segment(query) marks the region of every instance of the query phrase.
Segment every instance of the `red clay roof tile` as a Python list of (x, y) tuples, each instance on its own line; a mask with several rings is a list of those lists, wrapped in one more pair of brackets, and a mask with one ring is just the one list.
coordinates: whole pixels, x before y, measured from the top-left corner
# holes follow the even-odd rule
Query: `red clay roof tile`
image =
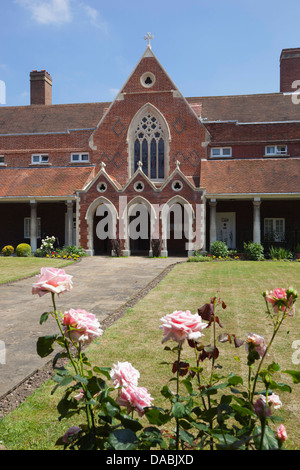
[(201, 187), (206, 188), (208, 194), (235, 194), (258, 193), (262, 194), (267, 193), (300, 193), (300, 159), (296, 158), (269, 158), (267, 159), (258, 159), (252, 160), (248, 159), (242, 160), (206, 160), (201, 162), (201, 177), (200, 181)]
[(26, 168), (18, 169), (4, 168), (0, 169), (0, 197), (45, 197), (49, 196), (56, 197), (65, 197), (74, 195), (75, 191), (82, 189), (91, 179), (94, 175), (94, 167), (75, 167), (77, 168), (60, 167), (48, 168)]

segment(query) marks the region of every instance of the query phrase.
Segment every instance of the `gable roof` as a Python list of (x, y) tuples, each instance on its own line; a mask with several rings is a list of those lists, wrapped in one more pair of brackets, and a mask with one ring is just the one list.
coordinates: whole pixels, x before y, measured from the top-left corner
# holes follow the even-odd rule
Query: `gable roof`
[[(50, 105), (18, 106), (0, 106), (0, 135), (46, 133), (65, 133), (70, 130), (83, 129), (95, 130), (104, 114), (112, 104), (111, 102), (64, 104)], [(185, 98), (197, 116), (205, 123), (220, 121), (237, 121), (241, 123), (252, 122), (269, 122), (300, 121), (300, 106), (293, 103), (290, 94), (275, 93), (271, 94), (245, 95), (210, 97), (193, 97)]]
[(201, 163), (201, 187), (206, 188), (207, 196), (217, 195), (252, 194), (296, 194), (300, 195), (300, 158), (270, 158), (266, 159), (222, 160), (203, 160)]
[(94, 175), (94, 167), (58, 167), (36, 168), (4, 168), (0, 170), (0, 198), (26, 197), (27, 199), (33, 197), (69, 197), (74, 196), (76, 190), (83, 189)]
[(19, 134), (52, 133), (65, 133), (70, 130), (87, 129), (94, 129), (97, 125), (101, 116), (110, 104), (105, 102), (103, 103), (91, 103), (75, 104), (53, 105), (42, 105), (11, 107), (0, 107), (0, 135)]
[(293, 103), (291, 94), (287, 93), (272, 93), (268, 94), (241, 95), (221, 96), (195, 97), (186, 98), (192, 107), (205, 124), (206, 121), (228, 121), (249, 122), (275, 122), (300, 120), (300, 106)]

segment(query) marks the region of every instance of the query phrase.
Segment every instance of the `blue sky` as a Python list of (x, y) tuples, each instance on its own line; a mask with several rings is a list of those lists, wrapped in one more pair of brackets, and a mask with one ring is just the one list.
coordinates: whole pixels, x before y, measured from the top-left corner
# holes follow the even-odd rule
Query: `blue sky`
[(6, 106), (29, 105), (29, 71), (46, 69), (53, 78), (53, 104), (106, 101), (111, 101), (127, 79), (144, 52), (147, 44), (144, 37), (147, 32), (153, 33), (152, 50), (178, 88), (186, 97), (201, 96), (279, 92), (279, 56), (283, 48), (300, 47), (300, 0), (270, 1), (216, 0), (212, 2), (197, 0), (115, 0), (111, 1), (83, 0), (0, 0), (0, 80), (6, 84)]

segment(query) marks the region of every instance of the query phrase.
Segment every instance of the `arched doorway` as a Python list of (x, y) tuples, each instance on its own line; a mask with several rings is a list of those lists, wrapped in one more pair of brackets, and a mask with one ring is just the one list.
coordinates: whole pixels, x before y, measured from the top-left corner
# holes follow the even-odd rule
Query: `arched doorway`
[(99, 214), (99, 212), (95, 211), (93, 225), (94, 254), (95, 255), (109, 255), (111, 252), (110, 234), (109, 232), (110, 214), (108, 209), (102, 204), (103, 213)]
[(168, 215), (168, 223), (169, 231), (167, 243), (168, 251), (168, 256), (181, 256), (186, 255), (186, 245), (188, 241), (186, 237), (186, 231), (184, 225), (184, 209), (182, 205), (177, 203), (171, 207)]
[(117, 223), (118, 215), (116, 208), (109, 200), (104, 197), (99, 197), (90, 205), (87, 211), (86, 216), (88, 231), (88, 251), (94, 255), (111, 255), (111, 240), (116, 238)]
[(170, 256), (188, 256), (193, 248), (193, 228), (194, 212), (192, 206), (183, 198), (179, 196), (175, 196), (164, 205), (162, 212), (162, 232), (163, 250)]
[(151, 237), (150, 232), (150, 215), (146, 206), (141, 203), (130, 205), (128, 213), (128, 228), (129, 242), (130, 252), (132, 256), (148, 256), (151, 249), (150, 244)]

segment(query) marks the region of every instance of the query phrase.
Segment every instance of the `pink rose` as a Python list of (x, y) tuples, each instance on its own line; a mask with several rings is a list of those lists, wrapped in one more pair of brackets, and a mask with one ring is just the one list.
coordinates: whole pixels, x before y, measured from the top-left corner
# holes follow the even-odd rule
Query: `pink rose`
[(130, 385), (127, 387), (121, 389), (120, 394), (116, 400), (117, 403), (121, 406), (127, 406), (127, 412), (129, 413), (134, 410), (137, 411), (140, 417), (144, 415), (145, 411), (144, 408), (151, 406), (151, 402), (153, 399), (145, 387), (138, 387), (134, 385)]
[(260, 395), (258, 399), (255, 403), (254, 406), (256, 414), (261, 417), (264, 416), (266, 417), (271, 415), (271, 409), (270, 405), (273, 405), (274, 409), (280, 409), (282, 405), (282, 403), (278, 395), (277, 395), (273, 393), (269, 395), (268, 396), (268, 404), (264, 395)]
[(277, 439), (282, 442), (286, 441), (287, 439), (287, 432), (285, 427), (282, 423), (277, 429), (275, 434)]
[(271, 408), (266, 404), (266, 400), (264, 396), (262, 395), (260, 395), (260, 396), (256, 401), (254, 404), (254, 409), (257, 416), (261, 418), (265, 417), (269, 417), (271, 414)]
[(103, 334), (103, 330), (100, 328), (100, 324), (95, 316), (91, 313), (81, 309), (76, 310), (70, 309), (64, 313), (63, 322), (63, 328), (66, 335), (74, 342), (89, 343), (95, 339)]
[(293, 290), (293, 288), (286, 289), (280, 288), (276, 288), (272, 291), (266, 291), (264, 294), (265, 300), (272, 305), (274, 312), (277, 313), (281, 311), (284, 312), (288, 309), (288, 315), (293, 316), (295, 312), (295, 308), (294, 303), (298, 295), (296, 291)]
[(126, 387), (130, 385), (134, 385), (137, 386), (140, 375), (139, 371), (132, 366), (129, 362), (119, 362), (116, 364), (114, 364), (114, 367), (110, 373), (113, 382), (115, 387)]
[(274, 406), (274, 409), (280, 409), (282, 405), (282, 403), (278, 395), (277, 395), (273, 393), (269, 395), (268, 396), (268, 402), (269, 404)]
[(81, 428), (76, 426), (73, 426), (69, 428), (64, 435), (63, 434), (62, 440), (64, 443), (68, 443), (72, 441), (74, 438), (75, 437), (81, 432)]
[(267, 346), (263, 337), (254, 333), (251, 333), (246, 335), (246, 344), (245, 342), (246, 351), (249, 352), (249, 348), (251, 344), (259, 354), (261, 358), (263, 356), (267, 347)]
[(72, 276), (65, 273), (64, 269), (54, 268), (45, 268), (41, 268), (40, 274), (37, 276), (37, 280), (32, 286), (32, 294), (38, 294), (40, 297), (50, 292), (52, 293), (59, 294), (72, 289)]
[(164, 323), (159, 327), (163, 329), (164, 339), (163, 337), (162, 343), (163, 343), (169, 340), (173, 340), (181, 344), (183, 343), (185, 339), (191, 339), (197, 341), (202, 335), (202, 330), (208, 326), (208, 324), (202, 322), (201, 316), (197, 314), (193, 314), (189, 311), (175, 311), (171, 314), (168, 314), (160, 320)]

